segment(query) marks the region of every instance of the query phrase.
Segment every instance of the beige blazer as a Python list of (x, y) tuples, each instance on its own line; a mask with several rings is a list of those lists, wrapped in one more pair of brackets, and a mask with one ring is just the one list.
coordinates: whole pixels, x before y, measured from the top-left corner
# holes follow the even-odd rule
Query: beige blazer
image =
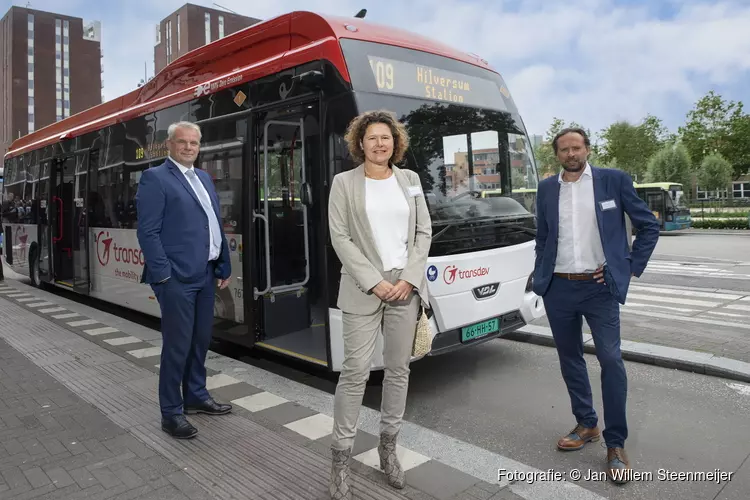
[[(383, 279), (383, 269), (365, 209), (366, 181), (363, 164), (354, 169), (338, 174), (334, 177), (329, 196), (329, 230), (333, 247), (342, 265), (337, 305), (342, 311), (357, 314), (373, 314), (381, 304), (381, 300), (371, 291)], [(429, 309), (429, 297), (425, 277), (425, 269), (432, 236), (432, 224), (419, 177), (415, 172), (392, 166), (393, 172), (408, 202), (409, 210), (408, 262), (399, 278), (412, 284), (419, 295), (423, 306)], [(420, 186), (419, 195), (410, 196), (408, 186)]]

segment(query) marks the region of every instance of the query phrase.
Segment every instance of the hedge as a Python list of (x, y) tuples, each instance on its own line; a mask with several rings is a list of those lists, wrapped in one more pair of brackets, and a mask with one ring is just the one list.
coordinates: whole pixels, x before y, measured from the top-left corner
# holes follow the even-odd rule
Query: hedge
[(698, 219), (692, 219), (692, 227), (699, 229), (742, 229), (749, 230), (749, 223), (747, 218), (742, 219), (738, 218), (736, 219), (715, 220), (711, 219), (702, 220)]
[(705, 212), (697, 211), (693, 211), (691, 214), (693, 218), (701, 217), (705, 217), (707, 218), (711, 217), (726, 218), (743, 218), (747, 219), (748, 215), (748, 212), (727, 212), (723, 211), (715, 212), (707, 210)]

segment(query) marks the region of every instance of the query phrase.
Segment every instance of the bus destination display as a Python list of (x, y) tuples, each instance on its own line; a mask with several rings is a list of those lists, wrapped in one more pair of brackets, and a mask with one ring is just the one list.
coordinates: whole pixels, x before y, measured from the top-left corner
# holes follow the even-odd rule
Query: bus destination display
[(377, 87), (380, 92), (406, 95), (411, 97), (431, 99), (444, 102), (477, 106), (506, 111), (507, 107), (497, 85), (490, 80), (417, 64), (373, 56), (368, 56), (369, 61)]

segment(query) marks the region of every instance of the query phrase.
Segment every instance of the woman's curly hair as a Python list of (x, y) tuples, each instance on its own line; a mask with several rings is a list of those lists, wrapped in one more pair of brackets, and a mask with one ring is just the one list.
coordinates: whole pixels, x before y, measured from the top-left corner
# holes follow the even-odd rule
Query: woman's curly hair
[(381, 123), (389, 126), (392, 135), (394, 139), (393, 152), (390, 162), (395, 164), (400, 163), (404, 156), (409, 145), (409, 137), (405, 126), (397, 120), (394, 114), (385, 110), (379, 110), (377, 111), (369, 111), (361, 114), (351, 121), (345, 136), (348, 146), (349, 151), (356, 162), (361, 163), (365, 162), (365, 155), (361, 143), (368, 127), (373, 124)]

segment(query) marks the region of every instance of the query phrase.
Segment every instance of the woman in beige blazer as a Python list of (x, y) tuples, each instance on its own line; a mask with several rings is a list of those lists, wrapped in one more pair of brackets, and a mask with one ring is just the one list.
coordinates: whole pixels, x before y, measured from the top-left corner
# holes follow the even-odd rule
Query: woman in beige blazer
[(344, 360), (335, 396), (330, 495), (335, 500), (352, 498), (348, 482), (349, 464), (357, 423), (377, 337), (382, 329), (384, 369), (379, 451), (380, 465), (392, 487), (404, 488), (405, 476), (396, 454), (396, 442), (405, 408), (408, 387), (409, 367), (420, 306), (430, 307), (424, 272), (431, 240), (431, 222), (419, 176), (413, 171), (398, 168), (394, 165), (403, 159), (409, 141), (406, 128), (387, 111), (365, 112), (353, 120), (346, 135), (350, 153), (360, 165), (355, 169), (337, 174), (333, 180), (329, 201), (329, 228), (333, 247), (342, 264), (338, 303), (343, 315)]

